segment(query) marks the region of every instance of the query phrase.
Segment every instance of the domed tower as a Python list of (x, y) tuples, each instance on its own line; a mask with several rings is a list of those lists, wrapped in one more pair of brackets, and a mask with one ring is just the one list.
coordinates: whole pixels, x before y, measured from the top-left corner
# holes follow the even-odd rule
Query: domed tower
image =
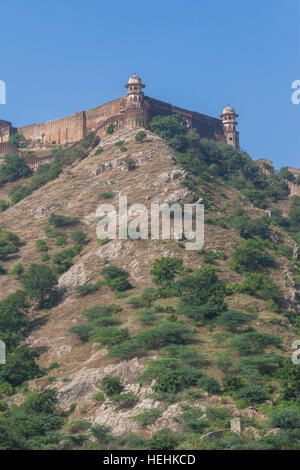
[(225, 138), (225, 142), (229, 145), (238, 150), (240, 149), (239, 142), (239, 133), (236, 129), (238, 123), (237, 123), (236, 119), (238, 116), (235, 111), (231, 106), (227, 106), (223, 111), (223, 112), (220, 117), (222, 118)]
[(126, 100), (128, 108), (129, 107), (137, 107), (137, 108), (141, 107), (141, 106), (143, 102), (144, 94), (142, 90), (145, 86), (142, 82), (141, 78), (136, 75), (134, 75), (130, 77), (128, 82), (125, 86), (127, 89)]

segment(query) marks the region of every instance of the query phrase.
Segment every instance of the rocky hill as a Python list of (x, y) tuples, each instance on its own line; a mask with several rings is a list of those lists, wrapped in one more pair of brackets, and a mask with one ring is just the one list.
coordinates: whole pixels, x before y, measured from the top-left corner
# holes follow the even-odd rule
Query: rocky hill
[[(56, 430), (66, 435), (67, 448), (170, 448), (280, 448), (279, 439), (288, 448), (295, 448), (299, 425), (280, 425), (280, 410), (292, 409), (290, 420), (299, 421), (298, 391), (289, 398), (282, 370), (285, 357), (291, 362), (292, 343), (297, 337), (298, 286), (300, 269), (297, 238), (278, 218), (288, 216), (292, 206), (288, 195), (268, 200), (266, 209), (255, 206), (244, 193), (212, 170), (201, 179), (191, 173), (182, 155), (158, 135), (147, 130), (145, 139), (139, 142), (135, 138), (138, 130), (124, 129), (106, 136), (83, 157), (65, 166), (59, 175), (1, 213), (1, 232), (7, 231), (19, 236), (17, 252), (2, 257), (2, 274), (0, 278), (0, 297), (3, 303), (8, 296), (26, 287), (22, 280), (32, 264), (47, 266), (55, 271), (57, 299), (50, 305), (39, 303), (33, 295), (25, 314), (29, 322), (17, 348), (27, 347), (38, 352), (36, 362), (42, 372), (29, 379), (27, 389), (40, 392), (55, 389), (65, 422), (56, 426)], [(205, 243), (202, 251), (185, 250), (185, 240), (112, 240), (105, 243), (97, 240), (97, 209), (101, 203), (118, 204), (119, 195), (126, 195), (129, 203), (188, 203), (203, 202), (205, 206)], [(33, 435), (22, 444), (12, 443), (5, 424), (11, 413), (7, 408), (27, 401), (25, 383), (15, 385), (0, 369), (0, 448), (26, 447), (39, 448), (63, 446), (48, 436), (43, 445)], [(161, 259), (181, 260), (170, 281), (158, 280), (151, 268)], [(111, 394), (101, 381), (106, 376), (119, 377), (123, 390), (117, 394)], [(201, 281), (211, 304), (195, 300), (188, 305), (186, 299), (192, 286), (201, 293)], [(113, 266), (123, 269), (118, 275), (133, 288), (116, 288), (107, 269)], [(15, 184), (30, 182), (32, 176), (17, 182), (2, 184), (0, 197), (7, 201)], [(90, 308), (112, 306), (106, 310), (83, 315)], [(258, 251), (262, 254), (255, 269), (251, 264)], [(219, 290), (209, 293), (209, 277)], [(0, 323), (0, 338), (4, 337), (4, 319)], [(65, 216), (60, 224), (53, 215)], [(181, 373), (182, 368), (190, 371), (188, 377)], [(117, 349), (127, 341), (129, 348)], [(246, 221), (260, 221), (248, 227)], [(104, 432), (101, 439), (97, 434), (100, 428)], [(247, 253), (237, 251), (246, 245)], [(104, 323), (105, 316), (114, 320)], [(13, 347), (7, 357), (16, 353)], [(201, 310), (201, 302), (208, 306)], [(90, 327), (80, 331), (81, 325)], [(169, 324), (171, 333), (165, 333)]]

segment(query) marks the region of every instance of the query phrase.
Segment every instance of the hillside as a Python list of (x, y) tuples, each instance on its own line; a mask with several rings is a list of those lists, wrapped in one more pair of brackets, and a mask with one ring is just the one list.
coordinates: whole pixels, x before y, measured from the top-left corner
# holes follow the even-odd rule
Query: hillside
[[(33, 263), (53, 268), (57, 279), (58, 296), (51, 306), (39, 302), (33, 297), (25, 314), (29, 321), (20, 340), (8, 353), (13, 355), (15, 348), (26, 346), (39, 352), (36, 362), (43, 373), (28, 381), (28, 389), (41, 392), (56, 388), (59, 404), (69, 425), (61, 423), (52, 429), (64, 433), (66, 448), (171, 448), (201, 449), (206, 448), (296, 448), (298, 443), (300, 405), (296, 388), (294, 396), (287, 396), (290, 389), (278, 371), (287, 367), (282, 360), (286, 357), (291, 364), (292, 344), (299, 330), (297, 289), (300, 271), (296, 233), (277, 220), (267, 215), (267, 209), (281, 209), (286, 218), (290, 212), (292, 203), (287, 194), (271, 200), (266, 208), (255, 207), (244, 193), (211, 168), (198, 178), (198, 168), (191, 174), (187, 165), (190, 152), (148, 130), (146, 138), (138, 143), (135, 138), (138, 130), (123, 129), (106, 136), (83, 157), (65, 166), (59, 175), (1, 213), (1, 229), (19, 236), (18, 251), (2, 257), (3, 273), (0, 277), (0, 297), (2, 301), (25, 286), (21, 279)], [(129, 204), (205, 203), (205, 243), (202, 251), (186, 251), (184, 240), (112, 240), (102, 244), (96, 239), (97, 209), (102, 202), (117, 205), (119, 195), (127, 196)], [(21, 448), (30, 444), (33, 448), (54, 448), (63, 444), (47, 434), (42, 445), (34, 435), (27, 438), (25, 444), (8, 439), (5, 421), (12, 418), (6, 408), (29, 400), (23, 383), (11, 389), (6, 385), (11, 381), (0, 372), (0, 448)], [(105, 376), (120, 377), (126, 397), (110, 394), (101, 382)], [(158, 265), (158, 274), (151, 271), (156, 261), (163, 258), (183, 260), (175, 267), (170, 260), (171, 278), (166, 280), (164, 267)], [(0, 186), (0, 199), (9, 200), (13, 185), (30, 183), (30, 177)], [(133, 288), (117, 288), (109, 269), (112, 265), (123, 269), (116, 276), (125, 285), (129, 281)], [(245, 265), (237, 252), (246, 242), (248, 251)], [(116, 308), (89, 312), (90, 316), (81, 313), (96, 306), (112, 306)], [(91, 326), (80, 333), (70, 329), (83, 324)], [(0, 338), (4, 337), (5, 322), (0, 314)], [(72, 234), (81, 231), (87, 235), (78, 242)], [(289, 418), (293, 425), (280, 425), (279, 412), (287, 422)], [(213, 440), (202, 438), (206, 433), (219, 432)], [(50, 214), (62, 215), (68, 219), (59, 223)], [(20, 262), (24, 271), (8, 273)], [(260, 252), (255, 269), (250, 264)], [(260, 219), (251, 228), (246, 221)], [(118, 346), (127, 342), (129, 347), (118, 350)], [(69, 249), (64, 259), (56, 256)], [(236, 431), (230, 434), (230, 420)], [(140, 420), (130, 419), (142, 413)], [(241, 338), (240, 345), (231, 341)], [(199, 148), (196, 158), (202, 159)]]

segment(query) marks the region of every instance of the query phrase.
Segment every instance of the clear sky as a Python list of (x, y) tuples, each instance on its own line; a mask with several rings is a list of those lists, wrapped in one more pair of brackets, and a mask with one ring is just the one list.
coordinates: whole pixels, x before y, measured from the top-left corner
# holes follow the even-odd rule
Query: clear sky
[(274, 161), (276, 168), (286, 165), (300, 167), (300, 105), (291, 104), (292, 82), (300, 79), (300, 0), (153, 0), (149, 1), (103, 0), (16, 0), (12, 2), (1, 2), (0, 10), (1, 26), (0, 79), (7, 83), (7, 105), (0, 105), (0, 119), (10, 120), (17, 126), (41, 122), (93, 107), (125, 94), (124, 84), (133, 73), (139, 74), (147, 86), (145, 91), (146, 95), (217, 117), (228, 103), (234, 106), (239, 114), (240, 146), (254, 158), (267, 158)]

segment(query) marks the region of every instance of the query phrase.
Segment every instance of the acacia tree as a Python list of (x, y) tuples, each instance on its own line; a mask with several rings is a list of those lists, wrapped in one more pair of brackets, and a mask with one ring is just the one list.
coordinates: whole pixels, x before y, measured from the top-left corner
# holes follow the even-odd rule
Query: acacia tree
[(57, 283), (56, 277), (52, 270), (48, 266), (42, 265), (32, 264), (29, 269), (27, 273), (22, 277), (20, 281), (23, 286), (25, 291), (30, 298), (35, 300), (38, 302), (39, 308), (43, 306), (47, 300), (53, 299), (55, 293), (54, 289)]
[(164, 258), (157, 259), (154, 263), (153, 267), (150, 272), (154, 277), (153, 280), (158, 286), (167, 287), (174, 279), (177, 273), (179, 273), (181, 269), (183, 264), (183, 260), (179, 258), (171, 257), (162, 257)]

